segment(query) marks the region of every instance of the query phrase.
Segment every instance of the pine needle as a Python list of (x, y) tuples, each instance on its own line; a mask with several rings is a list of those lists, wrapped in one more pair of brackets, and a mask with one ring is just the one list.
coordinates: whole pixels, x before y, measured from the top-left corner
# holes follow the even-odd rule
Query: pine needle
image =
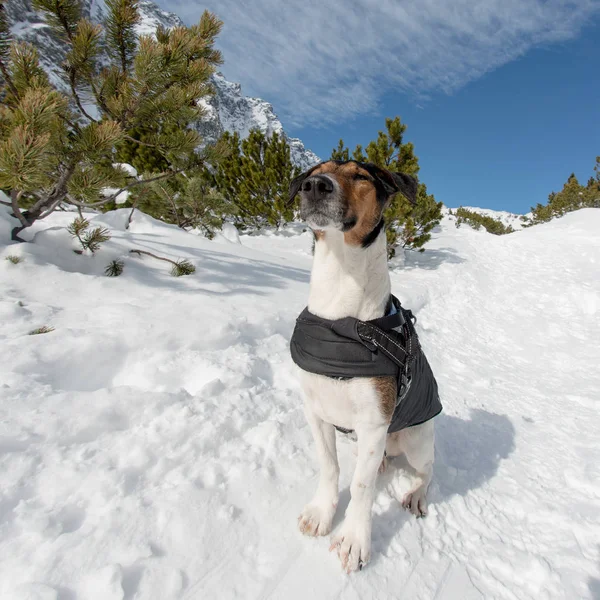
[(178, 277), (193, 274), (196, 270), (195, 266), (187, 260), (181, 260), (176, 262), (173, 266), (171, 270), (171, 274), (176, 277)]
[(120, 259), (115, 259), (108, 264), (104, 272), (106, 276), (111, 277), (115, 277), (119, 276), (123, 273), (124, 267), (124, 261)]
[(90, 232), (86, 232), (83, 237), (82, 245), (91, 252), (94, 253), (99, 249), (101, 244), (109, 240), (111, 236), (107, 228), (97, 227)]
[[(99, 249), (101, 244), (111, 239), (109, 230), (102, 227), (97, 227), (90, 231), (88, 229), (90, 224), (88, 220), (82, 217), (77, 217), (67, 228), (68, 232), (79, 241), (83, 251), (88, 250), (93, 254)], [(76, 251), (76, 253), (81, 254), (81, 251)]]
[(55, 330), (55, 328), (51, 326), (44, 325), (44, 326), (38, 328), (31, 331), (30, 331), (28, 335), (36, 335), (49, 333)]

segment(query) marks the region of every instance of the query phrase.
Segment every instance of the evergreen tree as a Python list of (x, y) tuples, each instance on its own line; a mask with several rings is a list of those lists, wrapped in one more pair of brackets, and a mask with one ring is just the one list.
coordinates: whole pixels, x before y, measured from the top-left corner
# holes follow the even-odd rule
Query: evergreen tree
[(344, 139), (340, 139), (337, 147), (332, 150), (331, 156), (331, 160), (349, 161), (349, 149), (345, 147), (343, 140)]
[(226, 155), (218, 166), (215, 177), (217, 189), (225, 199), (235, 206), (237, 211), (236, 222), (245, 227), (280, 226), (293, 218), (293, 208), (287, 204), (289, 186), (293, 178), (299, 174), (299, 169), (294, 166), (291, 160), (289, 145), (284, 138), (275, 133), (268, 137), (257, 129), (253, 129), (245, 140), (240, 140), (239, 135), (226, 132), (221, 139), (229, 147)]
[[(205, 161), (218, 159), (218, 151), (209, 149), (202, 154), (195, 151), (202, 139), (189, 125), (203, 115), (196, 101), (210, 92), (209, 78), (221, 60), (220, 53), (212, 48), (222, 24), (214, 15), (205, 12), (197, 25), (170, 29), (158, 28), (155, 36), (135, 34), (134, 28), (139, 19), (138, 0), (107, 0), (107, 19), (103, 28), (82, 17), (79, 0), (32, 0), (34, 8), (43, 12), (49, 25), (66, 46), (63, 70), (67, 93), (55, 89), (40, 66), (36, 49), (27, 43), (8, 43), (8, 27), (4, 13), (0, 10), (0, 72), (2, 76), (0, 118), (0, 188), (9, 192), (13, 214), (21, 224), (13, 229), (13, 239), (18, 240), (20, 231), (51, 213), (62, 203), (83, 207), (97, 207), (112, 202), (121, 191), (172, 178), (182, 172), (192, 179)], [(117, 165), (115, 149), (126, 142), (150, 149), (162, 159), (152, 170), (160, 173), (150, 177), (145, 170), (139, 179), (133, 178)], [(108, 187), (119, 189), (113, 196), (101, 197), (100, 191)]]
[(468, 224), (478, 231), (482, 225), (489, 233), (497, 235), (502, 235), (514, 232), (514, 230), (511, 225), (504, 225), (501, 220), (466, 209), (461, 206), (456, 211), (456, 217), (455, 224), (458, 229), (464, 223)]
[(566, 213), (586, 207), (595, 207), (600, 208), (600, 175), (599, 171), (600, 157), (597, 157), (595, 169), (596, 177), (592, 177), (585, 186), (580, 184), (575, 174), (571, 174), (567, 181), (560, 192), (553, 192), (549, 195), (547, 204), (543, 205), (539, 203), (531, 209), (533, 214), (531, 225), (549, 221), (554, 218), (562, 216)]
[(155, 181), (144, 187), (135, 190), (129, 200), (129, 204), (158, 219), (175, 224), (184, 229), (200, 229), (208, 238), (212, 238), (216, 230), (220, 229), (226, 217), (234, 213), (234, 209), (214, 187), (214, 178), (208, 170), (204, 169), (191, 178), (182, 173), (169, 179)]
[[(423, 246), (431, 237), (431, 230), (441, 221), (442, 215), (441, 211), (442, 203), (436, 202), (434, 196), (427, 194), (426, 184), (420, 183), (418, 188), (417, 205), (413, 205), (399, 193), (394, 197), (385, 213), (386, 231), (389, 258), (394, 257), (396, 245), (400, 242), (404, 248), (423, 250)], [(403, 137), (407, 127), (398, 116), (393, 119), (386, 117), (386, 131), (379, 131), (377, 139), (370, 142), (364, 151), (362, 145), (357, 145), (352, 155), (353, 160), (360, 162), (370, 162), (394, 172), (402, 172), (416, 177), (419, 170), (418, 158), (414, 155), (414, 145), (409, 142), (404, 144)], [(349, 153), (341, 139), (337, 148), (333, 151), (331, 159), (344, 155), (340, 160), (347, 160)]]

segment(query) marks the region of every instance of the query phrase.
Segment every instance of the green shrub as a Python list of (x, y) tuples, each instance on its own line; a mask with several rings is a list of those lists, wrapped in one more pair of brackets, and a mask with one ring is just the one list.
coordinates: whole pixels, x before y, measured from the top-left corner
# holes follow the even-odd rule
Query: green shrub
[(454, 214), (456, 215), (455, 225), (458, 229), (464, 222), (478, 231), (482, 226), (490, 233), (497, 235), (502, 235), (511, 233), (515, 230), (509, 225), (505, 225), (498, 219), (469, 210), (462, 207), (459, 207)]
[(44, 325), (29, 332), (29, 335), (36, 335), (49, 333), (53, 331), (54, 331), (54, 327), (50, 326)]

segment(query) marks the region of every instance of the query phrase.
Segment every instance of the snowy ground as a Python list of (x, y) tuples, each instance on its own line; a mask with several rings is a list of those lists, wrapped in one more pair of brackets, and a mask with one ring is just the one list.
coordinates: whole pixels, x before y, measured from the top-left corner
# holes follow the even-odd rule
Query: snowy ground
[[(295, 318), (306, 302), (312, 238), (297, 225), (284, 233), (210, 242), (138, 214), (127, 232), (125, 209), (93, 219), (110, 228), (114, 236), (95, 257), (75, 255), (64, 227), (70, 215), (57, 214), (38, 226), (34, 244), (6, 245), (9, 225), (5, 208), (0, 210), (0, 598), (12, 600), (253, 599), (536, 599), (600, 598), (600, 235), (600, 210), (583, 210), (551, 223), (498, 237), (444, 220), (425, 254), (413, 254), (392, 273), (394, 293), (419, 316), (418, 331), (440, 385), (445, 411), (437, 420), (436, 464), (428, 519), (416, 520), (398, 506), (390, 477), (381, 479), (375, 506), (372, 563), (360, 573), (345, 576), (326, 539), (307, 539), (296, 530), (296, 518), (318, 481), (316, 459), (287, 348)], [(196, 274), (174, 279), (163, 262), (126, 255), (134, 247), (194, 262)], [(341, 523), (354, 458), (350, 441), (341, 439), (342, 497), (336, 523)], [(109, 259), (125, 255), (125, 273), (115, 280), (101, 275)], [(29, 336), (27, 332), (46, 324), (55, 328), (51, 333)], [(3, 259), (10, 253), (24, 259), (16, 265)]]

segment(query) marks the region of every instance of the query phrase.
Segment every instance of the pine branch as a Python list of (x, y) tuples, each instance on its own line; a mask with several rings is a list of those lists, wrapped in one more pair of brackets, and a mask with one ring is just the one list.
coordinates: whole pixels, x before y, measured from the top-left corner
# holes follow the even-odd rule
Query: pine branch
[(84, 249), (86, 249), (93, 253), (94, 253), (99, 249), (101, 244), (111, 239), (108, 229), (101, 227), (96, 227), (91, 231), (87, 231), (84, 233), (83, 240)]
[(147, 255), (153, 258), (167, 262), (168, 262), (172, 264), (174, 265), (178, 264), (174, 260), (163, 257), (161, 257), (144, 250), (134, 249), (130, 249), (130, 253), (134, 254), (143, 255)]
[(129, 252), (140, 255), (146, 255), (159, 260), (171, 263), (173, 266), (171, 270), (171, 274), (177, 277), (194, 273), (196, 269), (192, 263), (186, 260), (175, 261), (167, 258), (156, 255), (144, 250), (133, 249)]
[(76, 27), (81, 15), (81, 8), (79, 0), (32, 0), (33, 8), (37, 9), (45, 13), (47, 17), (48, 24), (58, 30), (59, 32), (64, 33), (67, 39), (72, 42)]
[(185, 169), (180, 169), (168, 172), (149, 179), (137, 180), (121, 188), (116, 192), (100, 201), (92, 203), (88, 203), (80, 202), (69, 196), (69, 202), (77, 206), (85, 208), (91, 208), (100, 206), (116, 199), (117, 196), (123, 192), (134, 187), (167, 178), (181, 173)]
[(132, 62), (134, 54), (136, 49), (137, 39), (135, 28), (140, 19), (137, 0), (106, 0), (106, 6), (108, 10), (108, 15), (105, 24), (108, 45), (113, 54), (120, 62), (122, 73), (127, 73)]
[(67, 228), (68, 233), (73, 237), (77, 238), (83, 248), (85, 248), (84, 241), (81, 236), (89, 226), (89, 220), (83, 217), (77, 217)]

